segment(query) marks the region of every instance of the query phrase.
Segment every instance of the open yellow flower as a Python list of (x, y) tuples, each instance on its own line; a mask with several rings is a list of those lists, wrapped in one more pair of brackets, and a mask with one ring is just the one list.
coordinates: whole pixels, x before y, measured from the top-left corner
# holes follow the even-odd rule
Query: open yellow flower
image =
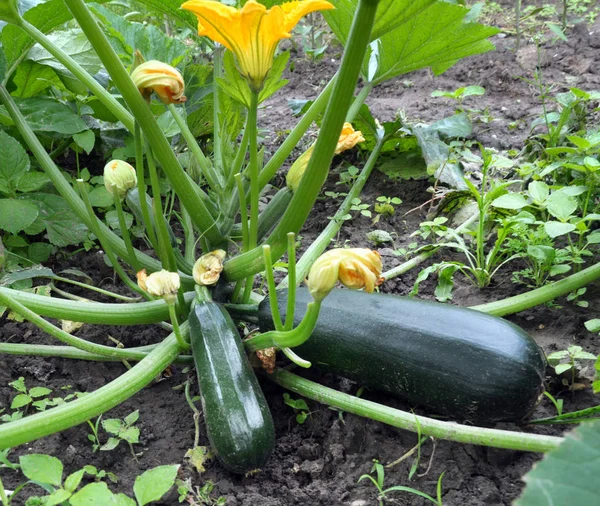
[(214, 0), (188, 0), (181, 7), (194, 13), (198, 19), (198, 31), (199, 35), (208, 37), (221, 44), (234, 53), (241, 73), (249, 82), (254, 91), (260, 90), (272, 65), (274, 54), (279, 41), (291, 37), (291, 31), (303, 16), (315, 11), (334, 9), (333, 5), (325, 0), (309, 0), (291, 1), (268, 9), (263, 5), (254, 0), (250, 0), (240, 9), (224, 5)]
[(379, 252), (363, 248), (355, 248), (343, 249), (337, 248), (328, 251), (321, 255), (313, 264), (308, 276), (307, 285), (311, 294), (315, 300), (321, 300), (326, 297), (338, 281), (350, 289), (359, 289), (363, 288), (370, 293), (383, 281), (381, 277), (382, 264)]

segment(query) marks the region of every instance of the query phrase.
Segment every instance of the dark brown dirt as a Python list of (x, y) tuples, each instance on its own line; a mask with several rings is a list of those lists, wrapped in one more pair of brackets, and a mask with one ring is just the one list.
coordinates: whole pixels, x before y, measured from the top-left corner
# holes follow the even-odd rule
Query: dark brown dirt
[[(104, 418), (123, 417), (137, 408), (140, 412), (141, 443), (134, 448), (141, 454), (136, 462), (125, 444), (110, 452), (94, 452), (86, 436), (91, 432), (85, 424), (15, 449), (10, 458), (29, 453), (47, 453), (63, 459), (66, 474), (89, 464), (114, 472), (121, 481), (112, 489), (131, 493), (133, 481), (143, 470), (162, 464), (183, 463), (181, 475), (199, 487), (209, 480), (216, 484), (213, 497), (226, 496), (228, 506), (357, 506), (377, 504), (375, 490), (367, 480), (357, 484), (359, 476), (369, 472), (374, 458), (385, 464), (395, 461), (416, 444), (417, 435), (348, 414), (341, 414), (315, 402), (307, 401), (312, 413), (303, 425), (297, 424), (293, 410), (284, 404), (282, 389), (263, 379), (262, 383), (276, 423), (277, 444), (270, 462), (257, 474), (246, 478), (231, 474), (212, 462), (201, 476), (184, 463), (184, 455), (194, 442), (194, 424), (181, 387), (189, 373), (181, 367), (174, 367), (167, 374), (116, 409), (107, 413)], [(429, 96), (434, 89), (452, 90), (470, 84), (483, 85), (487, 91), (486, 96), (473, 98), (472, 107), (488, 110), (495, 119), (489, 124), (478, 123), (473, 137), (489, 147), (520, 149), (532, 120), (542, 111), (535, 90), (519, 77), (531, 77), (531, 46), (527, 46), (515, 57), (512, 37), (496, 36), (497, 51), (464, 60), (438, 78), (423, 70), (405, 77), (413, 83), (407, 88), (399, 78), (376, 89), (368, 102), (375, 116), (383, 121), (391, 119), (402, 108), (408, 117), (432, 121), (449, 115), (454, 105)], [(435, 496), (437, 478), (444, 472), (443, 501), (446, 506), (510, 505), (523, 488), (521, 478), (541, 455), (490, 449), (443, 441), (424, 443), (417, 477), (407, 481), (412, 457), (386, 471), (386, 486), (407, 485)], [(28, 386), (45, 385), (55, 390), (70, 384), (70, 391), (93, 391), (126, 371), (122, 363), (92, 363), (53, 359), (2, 357), (0, 361), (0, 407), (8, 407), (15, 392), (6, 384), (24, 375)], [(588, 287), (589, 309), (583, 309), (561, 300), (561, 308), (542, 306), (508, 318), (528, 331), (547, 353), (575, 343), (598, 355), (600, 348), (582, 322), (592, 318), (600, 300), (600, 285)], [(545, 79), (559, 90), (568, 82), (586, 90), (600, 89), (600, 23), (592, 27), (577, 26), (569, 35), (569, 43), (546, 44)], [(318, 65), (298, 58), (287, 91), (274, 97), (262, 114), (263, 126), (273, 132), (286, 131), (292, 122), (287, 100), (313, 98), (337, 67), (339, 56), (334, 47)], [(391, 183), (376, 172), (365, 188), (362, 199), (370, 204), (379, 194), (404, 200), (393, 218), (381, 222), (379, 227), (398, 234), (397, 247), (408, 242), (407, 236), (425, 217), (424, 209), (404, 215), (428, 199), (427, 182)], [(104, 344), (109, 335), (130, 347), (159, 341), (166, 333), (157, 327), (128, 327), (84, 326), (77, 335)], [(490, 288), (482, 292), (459, 281), (453, 302), (467, 306), (516, 294), (521, 288), (510, 283), (510, 269), (505, 269)], [(63, 263), (87, 272), (101, 287), (113, 288), (112, 274), (97, 254), (87, 254)], [(3, 341), (40, 343), (49, 341), (28, 324), (9, 321), (0, 318), (0, 336)], [(320, 201), (302, 234), (305, 245), (320, 232), (336, 207), (331, 201)], [(550, 381), (550, 391), (564, 400), (566, 412), (598, 404), (589, 389), (572, 394), (562, 390), (556, 381)], [(346, 224), (337, 242), (351, 241), (352, 246), (368, 246), (365, 235), (371, 226), (369, 219), (359, 217)], [(401, 295), (410, 292), (417, 270), (384, 284), (383, 291)], [(311, 370), (309, 377), (354, 394), (360, 385)], [(404, 493), (392, 493), (388, 504), (425, 505), (426, 500)], [(364, 397), (409, 411), (412, 406), (373, 392), (365, 392)], [(18, 473), (2, 469), (3, 484), (11, 490), (18, 484)], [(385, 248), (381, 249), (386, 270), (402, 261)], [(541, 402), (533, 417), (549, 416), (554, 413), (548, 401)], [(159, 505), (179, 504), (174, 490)], [(560, 434), (561, 428), (537, 428), (536, 433)], [(431, 299), (432, 285), (424, 285), (421, 296)], [(199, 444), (208, 444), (202, 426)], [(500, 428), (519, 429), (510, 423)]]

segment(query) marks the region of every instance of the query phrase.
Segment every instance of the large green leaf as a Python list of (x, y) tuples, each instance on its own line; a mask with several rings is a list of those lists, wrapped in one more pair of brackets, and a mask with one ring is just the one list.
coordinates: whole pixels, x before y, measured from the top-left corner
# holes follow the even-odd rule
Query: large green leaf
[[(378, 68), (372, 79), (376, 84), (397, 76), (425, 67), (431, 67), (435, 74), (440, 74), (464, 57), (485, 52), (495, 48), (486, 38), (497, 33), (497, 29), (474, 23), (465, 23), (464, 20), (469, 11), (463, 6), (451, 4), (441, 0), (381, 0), (371, 40), (380, 39)], [(332, 0), (337, 9), (323, 12), (334, 33), (344, 44), (347, 40), (358, 0)], [(368, 75), (369, 54), (363, 66), (363, 75)]]
[(21, 470), (25, 476), (31, 480), (45, 484), (49, 484), (59, 488), (62, 480), (63, 466), (60, 460), (51, 456), (43, 454), (31, 454), (22, 456), (19, 459)]
[(22, 177), (30, 168), (30, 160), (25, 150), (19, 142), (4, 132), (0, 130), (0, 186), (6, 193), (13, 192), (18, 186), (19, 181)]
[(61, 88), (63, 87), (61, 82), (53, 69), (45, 65), (41, 65), (31, 60), (27, 60), (19, 65), (15, 74), (14, 83), (18, 88), (12, 92), (13, 97), (28, 98), (38, 95), (47, 88), (53, 86)]
[(182, 9), (180, 7), (184, 0), (137, 0), (137, 3), (144, 4), (154, 11), (166, 14), (180, 21), (190, 28), (196, 31), (198, 25), (196, 16), (190, 12)]
[[(58, 31), (48, 35), (48, 39), (55, 45), (61, 49), (66, 53), (83, 68), (91, 74), (96, 74), (102, 68), (102, 64), (89, 41), (83, 32), (79, 29), (69, 29), (71, 30)], [(70, 75), (69, 71), (45, 49), (36, 44), (29, 53), (28, 58), (36, 62), (53, 68), (61, 73)]]
[(55, 245), (61, 247), (78, 244), (86, 239), (88, 232), (86, 227), (77, 216), (73, 213), (64, 199), (57, 195), (42, 193), (28, 194), (28, 199), (34, 201), (39, 205), (40, 213), (36, 223), (41, 222), (45, 228), (48, 235), (48, 240)]
[(32, 224), (38, 216), (39, 211), (38, 207), (35, 203), (17, 199), (0, 199), (0, 230), (5, 230), (12, 234), (17, 234)]
[(101, 6), (95, 6), (94, 11), (105, 24), (111, 37), (111, 42), (115, 47), (116, 51), (133, 63), (133, 55), (135, 50), (139, 50), (146, 60), (158, 60), (176, 66), (182, 61), (191, 49), (182, 39), (174, 36), (169, 37), (160, 29), (154, 25), (131, 22)]
[[(32, 97), (21, 100), (15, 100), (21, 112), (32, 129), (37, 132), (44, 132), (66, 136), (71, 136), (76, 133), (89, 129), (86, 123), (67, 105), (49, 98), (36, 97)], [(10, 126), (13, 124), (12, 119), (8, 116), (4, 107), (0, 107), (0, 122)]]
[(527, 485), (521, 497), (515, 502), (515, 506), (552, 506), (556, 505), (585, 506), (600, 504), (600, 482), (597, 478), (600, 474), (600, 421), (586, 422), (567, 435), (563, 443), (556, 449), (548, 453), (524, 478)]
[(162, 465), (146, 471), (141, 475), (136, 478), (134, 485), (134, 493), (139, 506), (144, 506), (150, 502), (157, 501), (173, 486), (176, 478), (179, 465)]
[[(40, 0), (21, 0), (21, 5), (29, 9), (23, 15), (24, 19), (33, 25), (43, 33), (48, 33), (72, 19), (71, 12), (66, 7), (63, 0), (50, 0), (43, 2)], [(29, 51), (35, 43), (33, 39), (17, 26), (13, 25), (8, 25), (3, 28), (0, 36), (0, 40), (6, 59), (7, 64), (5, 76), (2, 77), (1, 83), (10, 77), (20, 62), (26, 58)], [(103, 3), (109, 0), (94, 0), (98, 3)], [(40, 4), (33, 7), (30, 6), (33, 4)]]

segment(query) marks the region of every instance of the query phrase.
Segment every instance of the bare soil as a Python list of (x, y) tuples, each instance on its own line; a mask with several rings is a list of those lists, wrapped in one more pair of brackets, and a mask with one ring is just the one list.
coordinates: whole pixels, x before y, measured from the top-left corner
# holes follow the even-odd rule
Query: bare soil
[[(138, 408), (140, 412), (141, 443), (134, 448), (141, 454), (136, 462), (125, 444), (112, 451), (94, 453), (87, 437), (90, 431), (86, 424), (14, 449), (11, 458), (28, 453), (47, 453), (63, 459), (66, 474), (89, 464), (114, 472), (120, 481), (113, 489), (130, 493), (136, 475), (160, 464), (181, 463), (181, 478), (189, 477), (197, 487), (210, 480), (216, 485), (212, 497), (226, 496), (228, 506), (357, 506), (377, 504), (375, 489), (367, 480), (357, 484), (359, 476), (369, 472), (374, 458), (387, 465), (415, 446), (417, 435), (348, 414), (341, 414), (309, 400), (310, 415), (304, 424), (297, 424), (293, 410), (283, 403), (283, 390), (263, 378), (262, 383), (275, 420), (277, 444), (270, 462), (257, 474), (246, 477), (230, 474), (214, 461), (201, 476), (184, 461), (185, 452), (194, 444), (194, 424), (181, 387), (190, 373), (175, 365), (168, 373), (123, 404), (107, 413), (104, 418), (123, 417)], [(531, 121), (542, 112), (536, 91), (521, 78), (529, 78), (538, 61), (534, 46), (526, 45), (515, 55), (513, 37), (495, 36), (496, 51), (462, 61), (438, 78), (425, 69), (378, 87), (367, 102), (380, 121), (391, 120), (401, 108), (408, 117), (432, 122), (453, 113), (453, 104), (443, 100), (429, 97), (434, 89), (452, 90), (472, 83), (486, 87), (486, 95), (473, 100), (477, 109), (487, 109), (494, 119), (488, 123), (476, 123), (473, 137), (488, 147), (521, 149)], [(443, 441), (429, 441), (422, 446), (420, 467), (412, 481), (407, 481), (412, 457), (386, 471), (386, 486), (405, 484), (435, 496), (436, 479), (444, 472), (443, 501), (446, 506), (510, 505), (524, 487), (521, 478), (542, 455), (491, 449)], [(7, 384), (23, 375), (28, 386), (44, 385), (56, 390), (69, 384), (69, 391), (92, 391), (125, 372), (123, 363), (91, 363), (67, 360), (0, 356), (0, 407), (8, 407), (15, 393)], [(593, 353), (600, 353), (598, 342), (582, 323), (596, 316), (600, 297), (600, 285), (588, 286), (589, 309), (580, 308), (562, 299), (553, 306), (542, 306), (511, 316), (510, 320), (526, 329), (547, 353), (576, 344)], [(593, 26), (577, 25), (569, 34), (569, 43), (545, 43), (544, 78), (559, 91), (573, 85), (588, 90), (600, 89), (600, 23)], [(262, 113), (261, 124), (272, 132), (284, 132), (293, 122), (287, 100), (314, 98), (338, 66), (339, 55), (334, 46), (317, 65), (297, 55), (294, 72), (289, 72), (290, 85), (272, 99)], [(364, 190), (362, 200), (371, 204), (378, 195), (398, 196), (404, 201), (392, 218), (381, 221), (378, 227), (398, 234), (397, 247), (407, 243), (409, 235), (426, 216), (426, 208), (404, 215), (429, 200), (428, 181), (391, 182), (376, 171)], [(109, 335), (130, 347), (159, 342), (166, 332), (156, 327), (84, 326), (77, 335), (104, 344)], [(490, 288), (481, 291), (459, 280), (452, 303), (467, 306), (516, 294), (525, 289), (510, 282), (511, 266), (500, 273)], [(77, 267), (89, 274), (100, 287), (115, 288), (113, 274), (96, 251), (56, 263), (55, 268)], [(50, 340), (27, 323), (18, 323), (0, 318), (0, 336), (3, 341), (45, 343)], [(548, 372), (549, 391), (564, 400), (566, 412), (598, 404), (590, 389), (570, 393)], [(321, 231), (337, 205), (330, 200), (320, 200), (302, 235), (305, 245)], [(346, 224), (337, 242), (349, 241), (354, 246), (368, 246), (364, 234), (371, 229), (370, 219), (358, 217)], [(415, 270), (382, 286), (384, 291), (405, 296), (410, 290), (417, 274)], [(308, 371), (310, 378), (354, 394), (359, 386), (345, 379)], [(369, 390), (363, 396), (407, 411), (415, 407)], [(426, 500), (406, 493), (394, 493), (388, 504), (425, 505)], [(503, 424), (501, 428), (560, 435), (562, 428), (534, 428)], [(401, 262), (389, 249), (381, 248), (385, 270)], [(11, 490), (17, 483), (17, 473), (2, 471), (3, 484)], [(543, 400), (533, 417), (552, 416), (553, 407)], [(178, 505), (177, 494), (173, 490), (159, 505)], [(424, 284), (422, 298), (432, 298), (432, 284)], [(209, 444), (201, 426), (200, 445)], [(274, 138), (266, 140), (273, 146), (279, 141)], [(402, 81), (408, 79), (413, 83), (408, 88)]]

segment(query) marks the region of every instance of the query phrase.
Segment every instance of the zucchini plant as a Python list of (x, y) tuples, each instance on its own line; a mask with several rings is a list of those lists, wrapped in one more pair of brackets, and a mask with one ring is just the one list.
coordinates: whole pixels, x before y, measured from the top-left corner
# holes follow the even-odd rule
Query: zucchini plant
[[(445, 1), (373, 0), (299, 0), (282, 6), (248, 0), (240, 10), (209, 0), (185, 1), (182, 11), (165, 2), (164, 12), (189, 25), (196, 16), (199, 36), (212, 40), (212, 149), (199, 145), (186, 120), (185, 78), (176, 68), (138, 56), (132, 70), (125, 68), (85, 0), (66, 0), (60, 23), (73, 18), (91, 43), (122, 97), (125, 107), (41, 32), (58, 26), (54, 18), (35, 27), (19, 14), (17, 0), (7, 0), (0, 9), (0, 18), (39, 42), (132, 131), (136, 165), (113, 159), (105, 166), (105, 182), (114, 199), (121, 235), (117, 235), (95, 214), (82, 180), (73, 188), (45, 150), (10, 93), (11, 69), (0, 64), (0, 100), (36, 161), (77, 216), (97, 238), (121, 281), (140, 298), (135, 302), (109, 304), (52, 298), (0, 287), (0, 302), (63, 343), (59, 346), (0, 343), (0, 353), (58, 356), (86, 360), (140, 361), (115, 380), (84, 397), (0, 426), (0, 449), (19, 445), (93, 419), (132, 396), (172, 363), (196, 363), (209, 438), (223, 464), (240, 473), (264, 464), (274, 443), (273, 424), (263, 396), (247, 360), (231, 315), (252, 322), (268, 308), (269, 314), (260, 321), (262, 333), (242, 343), (249, 353), (275, 347), (301, 367), (318, 366), (318, 356), (310, 353), (323, 324), (331, 323), (330, 301), (342, 300), (344, 314), (359, 315), (365, 305), (382, 303), (397, 317), (407, 304), (426, 317), (438, 315), (473, 324), (469, 335), (449, 335), (440, 321), (420, 334), (424, 340), (438, 339), (441, 352), (459, 341), (468, 355), (521, 373), (507, 383), (492, 386), (491, 394), (467, 389), (463, 377), (453, 376), (458, 399), (450, 401), (448, 388), (436, 399), (433, 383), (421, 381), (430, 410), (456, 413), (472, 392), (482, 408), (470, 407), (475, 420), (492, 421), (525, 416), (540, 389), (541, 355), (530, 339), (512, 326), (481, 313), (508, 314), (565, 294), (600, 276), (600, 264), (526, 295), (477, 308), (479, 312), (446, 308), (362, 293), (353, 298), (333, 290), (338, 279), (348, 287), (372, 292), (381, 279), (381, 262), (378, 253), (360, 249), (334, 250), (322, 254), (338, 229), (328, 227), (297, 263), (295, 256), (295, 239), (315, 203), (347, 124), (353, 122), (373, 87), (391, 78), (428, 65), (439, 74), (463, 57), (489, 50), (495, 29), (464, 21), (468, 9)], [(345, 49), (340, 68), (279, 148), (265, 164), (259, 147), (257, 121), (259, 104), (285, 84), (280, 78), (287, 56), (274, 57), (279, 40), (290, 37), (291, 30), (303, 15), (320, 10)], [(505, 448), (544, 452), (559, 445), (561, 438), (459, 425), (409, 414), (329, 389), (280, 368), (267, 377), (292, 391), (347, 411), (436, 437)], [(76, 338), (46, 320), (44, 316), (88, 323), (131, 325), (164, 322), (173, 332), (157, 345), (133, 348), (112, 348)], [(310, 126), (322, 114), (319, 135), (302, 170), (263, 213), (259, 213), (259, 196)], [(157, 120), (157, 111), (171, 115), (181, 132), (196, 170), (184, 169)], [(396, 133), (373, 124), (374, 148), (350, 190), (342, 212), (360, 192), (386, 141)], [(175, 192), (184, 239), (175, 237), (166, 218), (159, 174), (164, 175)], [(496, 350), (473, 338), (485, 325), (507, 334), (517, 350)], [(287, 300), (279, 311), (272, 265), (288, 252)], [(124, 217), (128, 208), (144, 231), (153, 254), (137, 250)], [(364, 322), (401, 336), (408, 324), (403, 320), (385, 321), (378, 314), (364, 316)], [(253, 290), (257, 274), (265, 271), (270, 297), (258, 308)], [(237, 103), (246, 126), (231, 133), (227, 106)], [(410, 51), (415, 23), (431, 34), (416, 53)], [(412, 370), (407, 397), (417, 399), (416, 376), (428, 378), (426, 369)], [(309, 270), (309, 298), (294, 290)], [(376, 342), (372, 353), (382, 356), (392, 349), (384, 342)], [(448, 365), (440, 357), (431, 363), (441, 376)], [(521, 384), (525, 388), (515, 399), (508, 399), (502, 388), (515, 392)], [(354, 91), (360, 74), (366, 82), (355, 98)], [(396, 374), (403, 364), (388, 364), (388, 375)], [(360, 344), (355, 337), (347, 348), (355, 353)], [(368, 50), (379, 39), (377, 58)], [(330, 356), (346, 373), (341, 356)], [(387, 378), (372, 382), (386, 387)], [(335, 332), (348, 330), (346, 323)]]

